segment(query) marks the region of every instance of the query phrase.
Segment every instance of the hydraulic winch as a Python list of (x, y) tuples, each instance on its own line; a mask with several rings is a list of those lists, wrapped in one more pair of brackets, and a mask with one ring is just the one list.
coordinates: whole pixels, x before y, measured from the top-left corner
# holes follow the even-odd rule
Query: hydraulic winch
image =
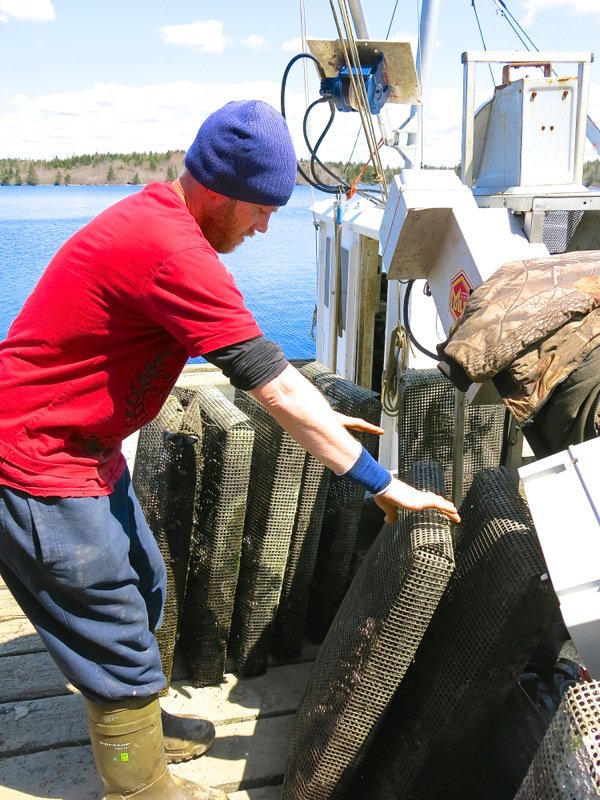
[(378, 115), (389, 97), (390, 87), (385, 81), (384, 68), (384, 54), (380, 52), (376, 63), (366, 66), (362, 65), (349, 69), (345, 65), (340, 68), (336, 76), (324, 78), (321, 83), (320, 93), (324, 98), (333, 100), (337, 109), (343, 112), (358, 111), (358, 101), (355, 96), (354, 80), (363, 81), (370, 111), (374, 115)]

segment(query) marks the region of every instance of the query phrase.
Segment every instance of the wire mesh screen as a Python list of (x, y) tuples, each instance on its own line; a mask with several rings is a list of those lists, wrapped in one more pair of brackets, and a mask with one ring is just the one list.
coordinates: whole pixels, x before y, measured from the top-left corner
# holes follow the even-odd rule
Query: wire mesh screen
[(545, 212), (542, 240), (547, 247), (550, 254), (556, 254), (565, 252), (573, 235), (583, 216), (584, 211), (578, 210), (555, 210)]
[(183, 404), (200, 416), (203, 428), (201, 455), (203, 466), (202, 482), (196, 497), (185, 602), (180, 624), (182, 652), (189, 669), (193, 686), (204, 686), (221, 682), (225, 671), (227, 648), (238, 578), (254, 436), (254, 432), (246, 415), (213, 386), (205, 386), (194, 390), (176, 390)]
[[(306, 629), (308, 635), (315, 642), (322, 641), (336, 613), (348, 585), (351, 565), (358, 533), (358, 526), (366, 491), (355, 483), (331, 473), (318, 552), (309, 599)], [(316, 360), (299, 369), (324, 395), (335, 410), (349, 416), (360, 417), (374, 424), (380, 425), (381, 407), (379, 394), (363, 388), (336, 374)], [(371, 434), (354, 434), (375, 457), (377, 451), (377, 437)]]
[(295, 658), (301, 653), (304, 630), (308, 609), (309, 592), (317, 558), (318, 548), (325, 510), (331, 472), (309, 454), (306, 454), (302, 476), (297, 509), (273, 634), (272, 643), (272, 652), (277, 658), (284, 659)]
[[(338, 612), (320, 649), (304, 698), (296, 716), (282, 794), (283, 800), (312, 800), (341, 797), (365, 747), (410, 663), (453, 569), (453, 560), (450, 524), (439, 512), (428, 510), (402, 515), (397, 525), (384, 527), (370, 549), (341, 604)], [(443, 479), (440, 467), (429, 463), (414, 464), (412, 483), (420, 488), (441, 492)]]
[[(399, 409), (398, 472), (401, 477), (407, 475), (413, 462), (420, 460), (432, 460), (444, 465), (445, 489), (450, 494), (452, 487), (452, 475), (454, 416), (454, 386), (438, 369), (408, 369), (399, 382)], [(466, 406), (463, 455), (463, 497), (471, 484), (474, 475), (486, 468), (499, 466), (501, 461), (505, 414), (504, 405), (471, 404)]]
[(274, 626), (293, 529), (306, 453), (250, 395), (237, 389), (234, 402), (250, 419), (255, 432), (250, 481), (251, 486), (243, 536), (242, 557), (230, 639), (230, 651), (240, 674), (247, 676), (262, 674), (266, 670)]
[(195, 495), (201, 476), (201, 424), (199, 416), (194, 410), (185, 410), (175, 395), (171, 394), (156, 418), (140, 430), (132, 479), (133, 486), (149, 526), (153, 532), (165, 561), (167, 578), (167, 591), (162, 625), (156, 632), (163, 670), (169, 684), (171, 679), (178, 624), (184, 601)]
[(583, 800), (600, 797), (600, 681), (574, 684), (568, 689), (516, 796), (515, 800)]
[(462, 522), (455, 539), (456, 568), (409, 671), (388, 710), (349, 798), (426, 800), (479, 798), (469, 785), (473, 779), (471, 765), (476, 763), (478, 746), (494, 716), (515, 685), (538, 641), (556, 618), (558, 607), (529, 512), (503, 467), (483, 471), (476, 476), (461, 507)]

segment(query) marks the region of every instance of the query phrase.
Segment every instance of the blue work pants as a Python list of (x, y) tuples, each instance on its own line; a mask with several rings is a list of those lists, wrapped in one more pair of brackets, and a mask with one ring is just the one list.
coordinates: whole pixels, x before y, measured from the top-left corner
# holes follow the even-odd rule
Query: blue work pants
[(154, 631), (161, 621), (166, 585), (164, 561), (133, 491), (128, 471), (117, 482), (112, 495), (80, 498), (37, 497), (0, 485), (0, 573), (15, 598), (36, 629), (54, 660), (69, 681), (90, 699), (100, 701), (135, 696), (143, 697), (155, 694), (166, 685)]

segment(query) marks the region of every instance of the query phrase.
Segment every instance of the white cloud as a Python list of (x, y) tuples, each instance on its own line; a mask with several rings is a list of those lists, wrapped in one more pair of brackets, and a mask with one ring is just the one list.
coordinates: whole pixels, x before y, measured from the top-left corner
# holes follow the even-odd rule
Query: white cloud
[(249, 49), (257, 52), (262, 51), (268, 49), (266, 37), (256, 34), (252, 34), (247, 36), (240, 40), (241, 44)]
[(592, 15), (597, 17), (597, 21), (600, 22), (600, 3), (596, 0), (526, 0), (525, 5), (525, 16), (523, 19), (523, 25), (529, 26), (533, 23), (535, 16), (539, 13), (543, 13), (555, 9), (563, 8), (570, 13), (581, 15)]
[(451, 89), (431, 89), (428, 108), (429, 112), (423, 128), (423, 161), (427, 164), (439, 166), (453, 167), (461, 160), (462, 101), (462, 86)]
[[(259, 98), (279, 109), (280, 84), (278, 80), (260, 82), (210, 83), (178, 81), (135, 87), (114, 83), (97, 83), (86, 90), (33, 96), (19, 93), (10, 99), (4, 94), (0, 116), (3, 157), (41, 158), (98, 152), (163, 151), (188, 148), (201, 122), (211, 113), (230, 100)], [(457, 87), (451, 90), (433, 88), (424, 127), (424, 162), (431, 165), (452, 167), (460, 161), (461, 152), (462, 90)], [(333, 126), (320, 147), (319, 154), (322, 159), (366, 161), (368, 157), (362, 134), (357, 147), (353, 150), (360, 128), (359, 114), (338, 113)], [(303, 91), (289, 88), (286, 94), (286, 115), (299, 158), (307, 155), (302, 129), (306, 105)], [(314, 109), (310, 116), (311, 141), (315, 144), (329, 117), (328, 107), (324, 104)], [(391, 129), (398, 128), (406, 119), (408, 107), (388, 103), (384, 109)], [(600, 123), (600, 85), (591, 85), (590, 114)], [(381, 157), (388, 166), (400, 166), (400, 156), (389, 148), (383, 148)], [(490, 97), (484, 89), (476, 99), (476, 105)], [(587, 158), (595, 157), (590, 149)]]
[(285, 41), (281, 46), (281, 50), (285, 52), (291, 52), (298, 53), (303, 51), (302, 43), (302, 39), (299, 37), (293, 39)]
[(52, 21), (56, 18), (55, 11), (51, 0), (0, 0), (0, 23), (4, 23), (8, 22), (12, 19), (23, 21), (41, 22)]
[(231, 41), (223, 34), (223, 21), (213, 20), (198, 21), (185, 25), (168, 26), (161, 29), (164, 41), (168, 44), (182, 45), (198, 48), (204, 52), (221, 53)]
[[(14, 96), (8, 112), (0, 115), (0, 128), (3, 132), (2, 152), (5, 157), (40, 158), (99, 152), (165, 151), (171, 149), (187, 149), (193, 139), (200, 124), (211, 112), (230, 100), (245, 99), (261, 99), (279, 108), (279, 81), (226, 84), (178, 81), (139, 87), (133, 87), (112, 83), (98, 83), (86, 90), (36, 96), (21, 94)], [(301, 99), (291, 94), (287, 100), (294, 124), (300, 119), (300, 110), (294, 111)]]

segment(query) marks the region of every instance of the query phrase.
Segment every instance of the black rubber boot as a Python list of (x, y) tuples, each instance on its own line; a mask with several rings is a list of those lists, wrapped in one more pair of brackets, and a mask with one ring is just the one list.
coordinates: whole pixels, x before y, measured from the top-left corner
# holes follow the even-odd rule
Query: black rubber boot
[(168, 770), (164, 747), (160, 708), (158, 696), (143, 699), (129, 698), (117, 703), (106, 704), (86, 701), (92, 748), (97, 768), (103, 784), (103, 800), (127, 800), (131, 798), (142, 798), (146, 800), (227, 800), (227, 795), (218, 790), (173, 776)]
[(162, 708), (161, 713), (165, 755), (169, 763), (177, 763), (195, 758), (206, 752), (212, 744), (215, 738), (215, 728), (211, 722), (197, 717), (185, 715), (171, 715)]

